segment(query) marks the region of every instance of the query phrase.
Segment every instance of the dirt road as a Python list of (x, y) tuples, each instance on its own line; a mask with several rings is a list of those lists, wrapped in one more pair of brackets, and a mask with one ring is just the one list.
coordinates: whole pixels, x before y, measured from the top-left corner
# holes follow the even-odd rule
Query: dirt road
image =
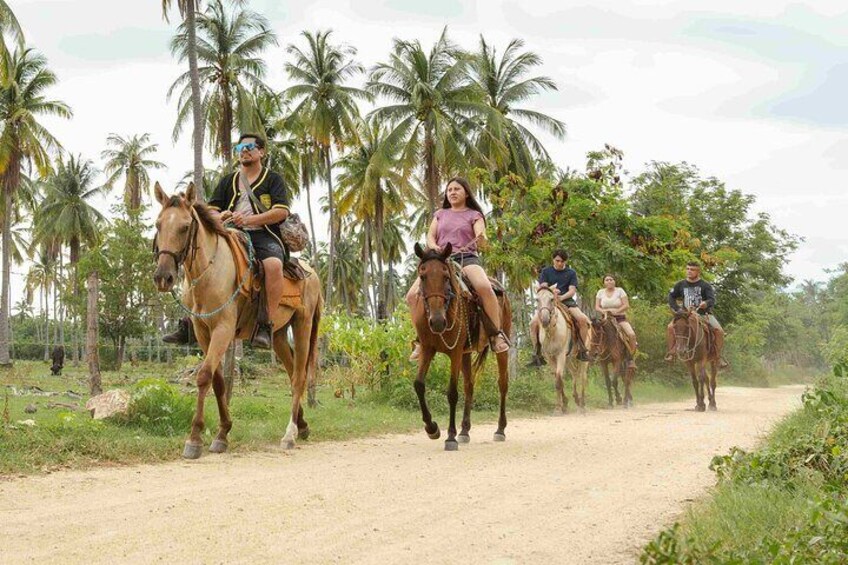
[(773, 422), (800, 404), (801, 386), (770, 389), (718, 388), (719, 413), (690, 412), (691, 402), (636, 406), (632, 410), (598, 411), (555, 418), (513, 420), (507, 428), (507, 443), (492, 442), (493, 424), (471, 428), (472, 443), (453, 453), (442, 452), (443, 441), (429, 441), (423, 432), (339, 443), (303, 444), (292, 453), (204, 456), (199, 461), (57, 474), (0, 482), (0, 563), (89, 563), (156, 562), (177, 563), (633, 563), (640, 546), (714, 482), (708, 467), (711, 456), (735, 445), (752, 447)]

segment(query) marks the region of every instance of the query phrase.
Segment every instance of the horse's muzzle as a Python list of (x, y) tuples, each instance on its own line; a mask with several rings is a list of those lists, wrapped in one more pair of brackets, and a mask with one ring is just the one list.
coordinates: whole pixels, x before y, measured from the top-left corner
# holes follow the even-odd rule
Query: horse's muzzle
[(169, 292), (173, 287), (176, 279), (174, 270), (159, 263), (153, 275), (153, 279), (156, 287), (159, 292)]
[(428, 320), (428, 324), (430, 328), (433, 332), (438, 334), (444, 332), (447, 325), (447, 322), (445, 316), (437, 313), (433, 313)]
[(547, 328), (551, 321), (552, 317), (550, 312), (546, 309), (541, 311), (539, 315), (539, 320), (542, 326)]

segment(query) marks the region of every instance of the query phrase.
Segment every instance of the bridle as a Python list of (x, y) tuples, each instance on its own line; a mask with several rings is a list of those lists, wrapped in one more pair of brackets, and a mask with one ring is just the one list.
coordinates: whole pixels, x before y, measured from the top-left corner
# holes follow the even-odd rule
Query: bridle
[[(677, 354), (678, 360), (685, 362), (690, 362), (694, 359), (697, 349), (706, 335), (702, 328), (700, 319), (694, 317), (695, 326), (694, 335), (694, 345), (693, 342), (693, 333), (691, 325), (692, 317), (693, 312), (690, 312), (686, 318), (687, 331), (686, 334), (681, 334), (674, 330), (675, 340), (675, 344), (684, 339), (686, 340), (686, 346), (682, 354), (678, 349)], [(675, 322), (684, 318), (676, 315), (674, 321)]]
[[(160, 250), (157, 243), (159, 232), (159, 228), (156, 229), (153, 240), (153, 246), (154, 260), (158, 262), (160, 255), (168, 255), (175, 261), (175, 270), (179, 271), (180, 266), (185, 264), (190, 255), (192, 265), (195, 261), (199, 246), (197, 241), (198, 233), (198, 219), (194, 209), (190, 207), (191, 222), (185, 244), (179, 252), (175, 252), (170, 250)], [(189, 283), (188, 290), (192, 290), (207, 273), (214, 264), (217, 256), (220, 237), (216, 237), (215, 250), (207, 265), (203, 270), (196, 278), (192, 279), (186, 270), (185, 276)]]
[[(449, 333), (457, 327), (458, 320), (465, 316), (467, 322), (468, 317), (465, 312), (464, 300), (460, 299), (454, 300), (458, 295), (454, 287), (454, 271), (448, 262), (439, 258), (431, 258), (421, 262), (421, 265), (428, 261), (437, 260), (443, 263), (448, 269), (448, 275), (445, 282), (444, 292), (439, 292), (425, 293), (423, 283), (419, 283), (419, 294), (423, 300), (425, 313), (429, 321), (431, 314), (429, 302), (430, 298), (441, 298), (445, 303), (446, 316), (450, 321), (450, 325), (445, 327), (441, 332), (435, 332), (430, 328), (431, 332), (438, 335), (444, 346), (450, 350), (455, 349), (463, 332), (457, 331), (453, 344), (449, 344), (445, 341), (444, 334)], [(470, 327), (465, 338), (470, 338)], [(453, 305), (453, 312), (451, 308)]]
[(555, 327), (557, 322), (558, 317), (557, 313), (558, 309), (555, 301), (557, 300), (556, 295), (550, 287), (542, 286), (537, 291), (537, 299), (539, 293), (543, 291), (549, 292), (552, 296), (554, 302), (552, 302), (553, 306), (537, 306), (539, 312), (540, 314), (543, 310), (547, 310), (550, 316), (550, 322), (547, 327)]

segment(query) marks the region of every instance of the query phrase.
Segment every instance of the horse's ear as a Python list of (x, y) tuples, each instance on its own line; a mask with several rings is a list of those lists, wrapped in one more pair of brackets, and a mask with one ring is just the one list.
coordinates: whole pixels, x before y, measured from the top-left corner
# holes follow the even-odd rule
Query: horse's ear
[(414, 252), (416, 256), (420, 259), (423, 259), (424, 251), (420, 243), (416, 242), (414, 245)]
[(451, 256), (452, 252), (452, 244), (448, 242), (442, 252), (441, 257), (444, 260)]
[(169, 202), (170, 198), (165, 192), (157, 180), (154, 187), (154, 194), (156, 199), (163, 207), (166, 206), (166, 203)]
[(190, 206), (194, 204), (197, 198), (197, 195), (194, 183), (189, 181), (188, 187), (185, 193), (185, 198), (188, 205)]

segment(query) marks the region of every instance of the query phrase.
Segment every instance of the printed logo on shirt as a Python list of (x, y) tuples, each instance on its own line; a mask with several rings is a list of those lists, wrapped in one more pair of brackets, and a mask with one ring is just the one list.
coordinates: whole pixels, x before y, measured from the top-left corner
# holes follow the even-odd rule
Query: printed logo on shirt
[(701, 292), (701, 286), (694, 286), (692, 287), (684, 287), (683, 292), (684, 293), (683, 300), (683, 304), (684, 308), (697, 308), (702, 301)]
[(264, 194), (259, 197), (261, 202), (265, 208), (271, 208), (271, 196), (268, 194)]

